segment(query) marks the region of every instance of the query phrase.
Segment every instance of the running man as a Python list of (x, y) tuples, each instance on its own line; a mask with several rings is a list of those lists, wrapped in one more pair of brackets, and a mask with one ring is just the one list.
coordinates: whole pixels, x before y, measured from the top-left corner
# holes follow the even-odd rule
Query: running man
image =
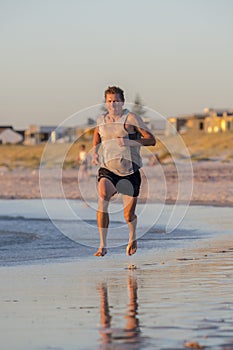
[(124, 216), (129, 229), (129, 239), (126, 251), (126, 255), (132, 255), (136, 252), (137, 248), (136, 232), (137, 218), (135, 211), (141, 183), (140, 169), (142, 165), (140, 150), (141, 146), (154, 146), (156, 142), (155, 138), (140, 117), (126, 109), (123, 109), (125, 99), (123, 90), (115, 86), (111, 86), (105, 92), (105, 101), (107, 113), (97, 119), (97, 125), (94, 132), (93, 143), (93, 164), (99, 165), (99, 149), (102, 144), (103, 160), (98, 171), (98, 193), (99, 197), (98, 201), (97, 222), (100, 239), (100, 244), (95, 256), (104, 256), (107, 252), (107, 235), (109, 223), (109, 217), (108, 210), (109, 202), (112, 196), (117, 193), (121, 193), (124, 207)]

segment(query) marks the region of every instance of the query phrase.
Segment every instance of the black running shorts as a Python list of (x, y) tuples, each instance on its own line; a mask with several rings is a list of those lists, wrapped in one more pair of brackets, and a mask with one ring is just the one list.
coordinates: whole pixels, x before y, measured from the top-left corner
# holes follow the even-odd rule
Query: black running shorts
[(140, 171), (138, 170), (132, 174), (125, 176), (120, 176), (112, 172), (105, 168), (100, 168), (98, 172), (97, 178), (99, 183), (101, 178), (106, 178), (110, 180), (116, 188), (117, 192), (123, 194), (125, 194), (132, 197), (138, 197), (141, 183), (141, 178)]

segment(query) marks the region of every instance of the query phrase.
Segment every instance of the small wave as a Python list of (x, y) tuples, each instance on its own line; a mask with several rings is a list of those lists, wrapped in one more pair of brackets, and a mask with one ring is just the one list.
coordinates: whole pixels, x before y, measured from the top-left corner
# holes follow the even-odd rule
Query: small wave
[(31, 242), (31, 241), (36, 239), (39, 237), (35, 234), (31, 233), (20, 232), (4, 231), (0, 231), (0, 248), (7, 246), (11, 246), (17, 244), (23, 244)]

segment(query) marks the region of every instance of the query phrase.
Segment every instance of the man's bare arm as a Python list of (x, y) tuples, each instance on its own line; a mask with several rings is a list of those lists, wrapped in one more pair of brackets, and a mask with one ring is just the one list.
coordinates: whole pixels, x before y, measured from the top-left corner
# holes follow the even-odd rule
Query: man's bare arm
[(92, 159), (92, 163), (96, 165), (100, 164), (99, 163), (99, 156), (98, 152), (101, 142), (101, 138), (98, 131), (98, 127), (96, 127), (94, 131), (93, 140), (93, 144)]
[(143, 146), (155, 146), (156, 142), (156, 140), (153, 134), (145, 129), (137, 128), (137, 130), (141, 135), (143, 137), (135, 141)]
[(139, 132), (142, 138), (135, 140), (130, 140), (121, 138), (120, 137), (118, 141), (119, 145), (124, 146), (138, 146), (139, 144), (143, 146), (155, 146), (156, 142), (156, 140), (154, 136), (149, 130), (146, 125), (142, 120), (141, 118), (136, 115), (132, 113), (130, 113), (127, 120), (126, 127), (129, 132)]

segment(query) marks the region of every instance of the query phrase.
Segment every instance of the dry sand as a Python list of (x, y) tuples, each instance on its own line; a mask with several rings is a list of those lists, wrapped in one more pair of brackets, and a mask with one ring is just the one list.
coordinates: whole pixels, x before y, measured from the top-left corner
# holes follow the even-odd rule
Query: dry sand
[[(179, 174), (177, 174), (177, 168), (174, 164), (158, 165), (152, 167), (146, 166), (143, 169), (145, 174), (140, 198), (143, 199), (148, 196), (147, 186), (148, 184), (145, 180), (147, 177), (150, 187), (149, 200), (156, 202), (164, 202), (171, 203), (175, 202), (180, 191), (179, 201), (191, 201), (192, 204), (196, 204), (229, 206), (233, 206), (233, 161), (224, 162), (222, 161), (200, 161), (192, 163), (193, 171), (193, 177), (186, 163), (179, 163)], [(85, 181), (78, 183), (78, 169), (65, 170), (61, 173), (60, 169), (42, 169), (41, 184), (39, 184), (40, 170), (28, 170), (17, 169), (10, 171), (3, 168), (0, 171), (0, 198), (11, 199), (22, 198), (26, 199), (33, 198), (40, 198), (42, 189), (43, 197), (58, 198), (64, 197), (74, 199), (86, 197), (93, 199), (97, 199), (96, 182), (95, 176), (97, 169), (92, 169), (92, 175)], [(190, 195), (192, 185), (193, 189)], [(177, 188), (179, 183), (180, 189)]]

